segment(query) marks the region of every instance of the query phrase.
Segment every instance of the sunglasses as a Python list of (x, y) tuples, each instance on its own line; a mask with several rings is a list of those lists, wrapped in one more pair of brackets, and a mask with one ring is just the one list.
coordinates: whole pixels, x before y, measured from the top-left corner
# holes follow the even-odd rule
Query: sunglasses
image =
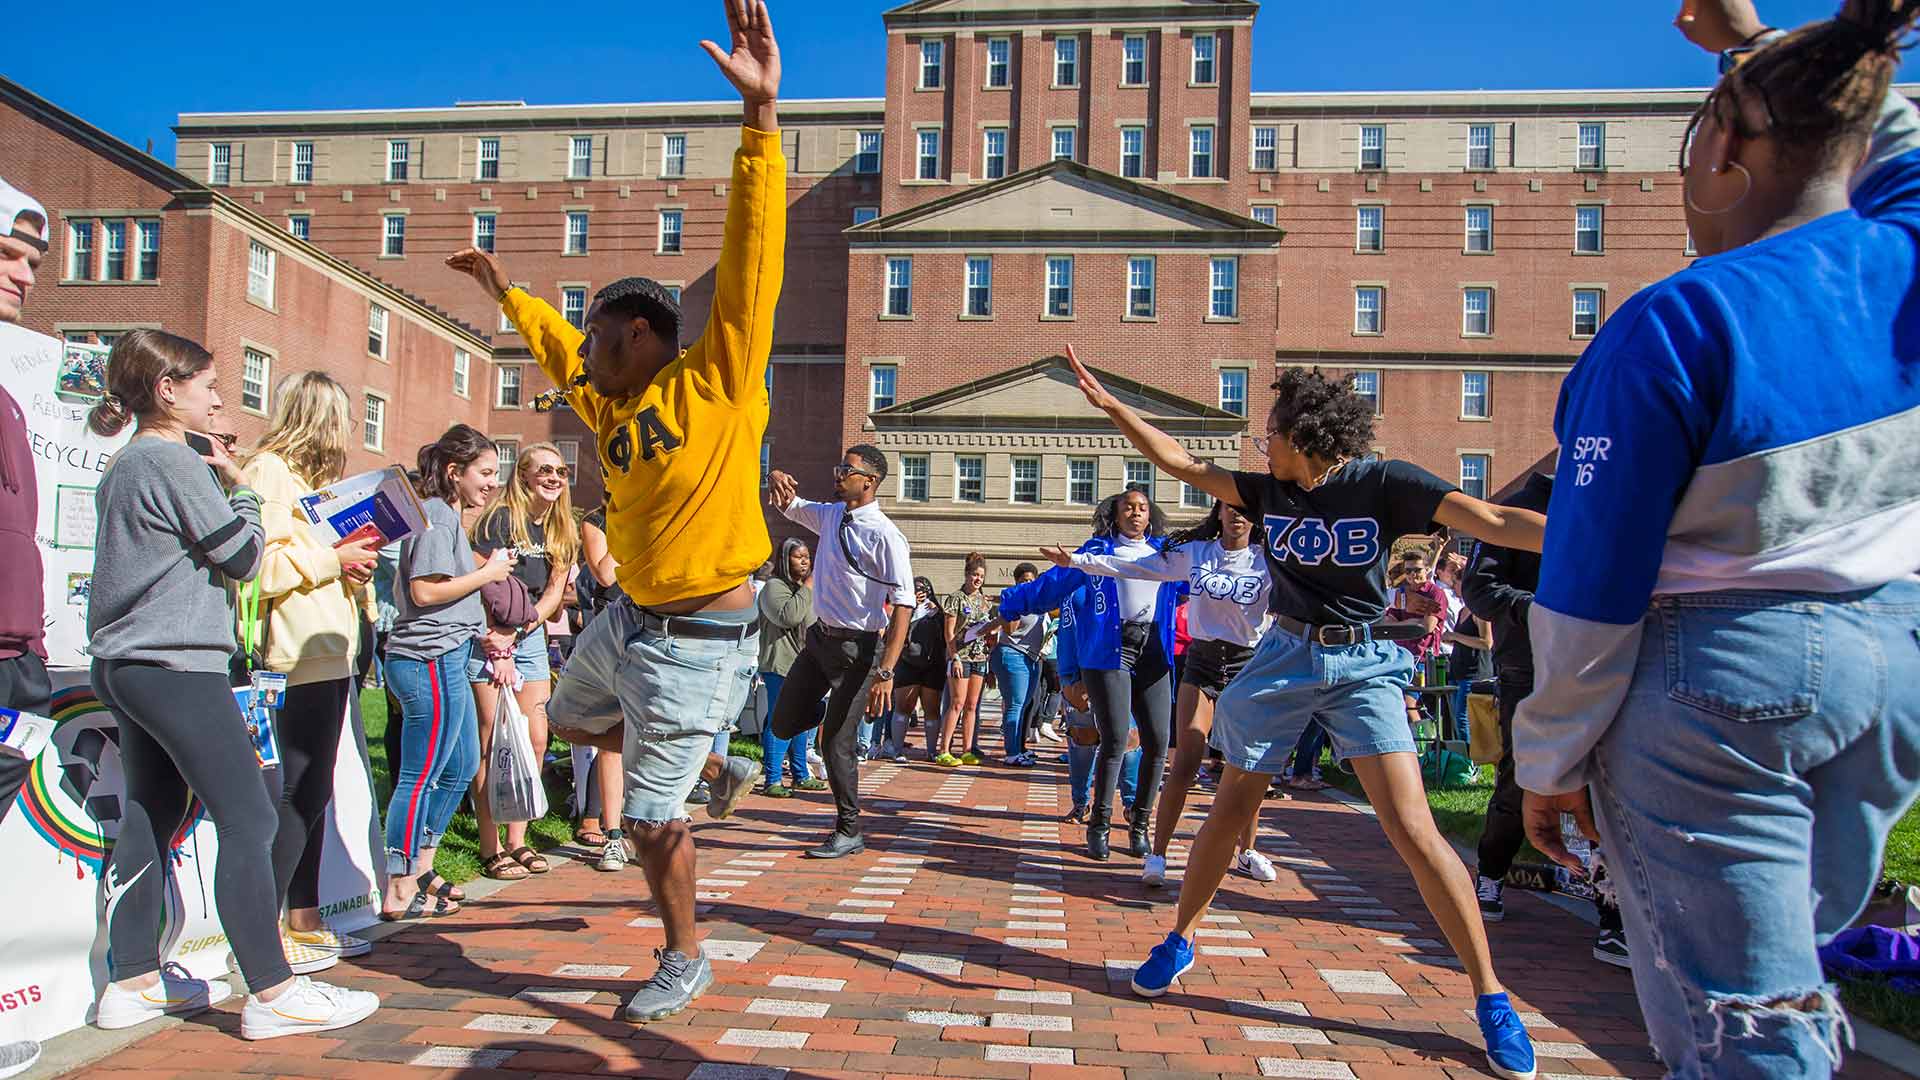
[(533, 470), (533, 474), (536, 479), (556, 478), (566, 480), (571, 476), (571, 467), (564, 465), (557, 466), (549, 465), (542, 465)]
[(843, 463), (834, 466), (833, 473), (836, 479), (844, 479), (852, 475), (860, 475), (878, 479), (877, 473), (847, 465)]

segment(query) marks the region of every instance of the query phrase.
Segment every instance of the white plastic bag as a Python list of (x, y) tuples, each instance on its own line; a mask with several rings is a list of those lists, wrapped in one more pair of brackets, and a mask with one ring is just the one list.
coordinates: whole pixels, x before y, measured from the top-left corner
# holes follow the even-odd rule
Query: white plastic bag
[(512, 693), (503, 690), (498, 696), (486, 793), (494, 821), (501, 824), (524, 822), (544, 817), (548, 810), (548, 801), (540, 775), (540, 763), (531, 744), (527, 721)]

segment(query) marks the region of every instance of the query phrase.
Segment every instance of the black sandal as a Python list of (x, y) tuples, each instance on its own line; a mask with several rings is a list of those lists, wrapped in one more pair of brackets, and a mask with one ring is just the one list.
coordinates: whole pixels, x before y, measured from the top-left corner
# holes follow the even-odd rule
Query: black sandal
[[(460, 902), (467, 898), (463, 891), (449, 881), (439, 877), (435, 871), (429, 870), (415, 879), (419, 890), (442, 899)], [(433, 886), (435, 881), (439, 882), (438, 886)]]
[(508, 854), (504, 852), (482, 861), (481, 873), (490, 879), (511, 881), (520, 880), (531, 876), (532, 871)]
[(507, 854), (515, 862), (533, 874), (543, 874), (552, 869), (545, 858), (529, 846), (523, 845)]
[[(381, 920), (389, 922), (412, 921), (450, 916), (462, 910), (461, 905), (442, 897), (433, 896), (427, 892), (422, 891), (416, 893), (405, 909), (398, 913), (382, 911), (379, 916)], [(433, 900), (434, 906), (429, 912), (427, 905), (429, 900)]]

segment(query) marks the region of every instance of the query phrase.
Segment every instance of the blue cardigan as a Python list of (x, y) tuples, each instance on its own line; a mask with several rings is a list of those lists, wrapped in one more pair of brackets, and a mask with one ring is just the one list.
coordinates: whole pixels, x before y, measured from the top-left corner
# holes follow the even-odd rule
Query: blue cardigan
[[(1121, 667), (1118, 581), (1113, 577), (1090, 575), (1077, 567), (1054, 567), (1033, 581), (1003, 590), (999, 600), (1002, 618), (1011, 619), (1060, 608), (1061, 618), (1057, 655), (1063, 683), (1069, 670), (1116, 670)], [(1174, 655), (1175, 607), (1188, 590), (1186, 581), (1164, 583), (1158, 589), (1154, 619), (1164, 653), (1170, 664)], [(1077, 552), (1110, 556), (1116, 547), (1112, 538), (1095, 536), (1080, 547)], [(1148, 538), (1155, 549), (1163, 547), (1164, 538)]]

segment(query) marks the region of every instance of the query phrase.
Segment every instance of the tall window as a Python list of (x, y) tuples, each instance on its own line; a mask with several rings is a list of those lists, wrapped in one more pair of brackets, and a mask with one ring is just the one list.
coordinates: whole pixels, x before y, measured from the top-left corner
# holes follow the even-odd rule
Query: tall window
[(1601, 291), (1594, 289), (1574, 289), (1572, 302), (1573, 318), (1572, 334), (1577, 337), (1591, 337), (1597, 333), (1601, 304)]
[(1384, 250), (1384, 208), (1379, 206), (1361, 206), (1356, 208), (1356, 250), (1364, 252), (1378, 252)]
[(1470, 206), (1465, 209), (1465, 251), (1478, 253), (1491, 252), (1493, 248), (1492, 230), (1493, 222), (1493, 209), (1489, 206)]
[(453, 380), (452, 391), (461, 398), (468, 398), (470, 394), (471, 355), (467, 351), (456, 349), (453, 354), (452, 372)]
[(391, 182), (406, 181), (409, 175), (410, 144), (404, 140), (389, 140), (388, 145), (387, 168), (387, 180)]
[(310, 216), (304, 213), (290, 215), (288, 219), (288, 230), (289, 234), (304, 241), (310, 239)]
[(500, 140), (496, 137), (485, 137), (478, 140), (477, 173), (476, 178), (484, 181), (497, 180), (499, 176)]
[(157, 280), (159, 266), (161, 221), (155, 219), (137, 221), (138, 244), (136, 276), (140, 280)]
[(1488, 477), (1490, 463), (1489, 456), (1482, 454), (1461, 454), (1460, 459), (1460, 489), (1464, 494), (1477, 499), (1485, 499), (1488, 494)]
[(1097, 460), (1092, 458), (1069, 458), (1068, 463), (1068, 502), (1077, 505), (1091, 505), (1097, 500)]
[(274, 303), (275, 287), (275, 253), (257, 240), (251, 240), (249, 244), (248, 296), (259, 302), (270, 306)]
[(232, 145), (227, 143), (213, 143), (210, 147), (209, 184), (219, 186), (224, 186), (230, 184)]
[(569, 471), (568, 482), (570, 486), (576, 485), (581, 478), (581, 472), (579, 468), (579, 455), (580, 445), (577, 439), (555, 439), (555, 447)]
[(926, 89), (940, 88), (943, 84), (944, 42), (939, 40), (923, 40), (920, 44), (920, 88)]
[(855, 159), (855, 172), (862, 174), (873, 174), (879, 171), (883, 132), (877, 131), (859, 131), (857, 135), (857, 149)]
[(1277, 130), (1272, 127), (1255, 127), (1252, 132), (1253, 154), (1253, 169), (1261, 171), (1271, 171), (1277, 169)]
[(1274, 226), (1277, 222), (1277, 210), (1275, 206), (1270, 204), (1252, 206), (1251, 217), (1258, 223), (1269, 226)]
[(267, 412), (267, 399), (270, 382), (270, 358), (264, 353), (251, 348), (244, 348), (241, 384), (241, 404), (243, 409), (259, 413)]
[(496, 215), (490, 212), (474, 214), (473, 238), (475, 246), (480, 250), (491, 253), (495, 251), (495, 239), (497, 222)]
[(84, 281), (94, 279), (94, 226), (92, 222), (72, 221), (69, 225), (68, 236), (69, 242), (68, 249), (67, 278), (71, 280)]
[(385, 399), (371, 392), (367, 392), (364, 397), (362, 428), (363, 448), (378, 452), (383, 449), (384, 429)]
[(1489, 386), (1490, 374), (1483, 371), (1463, 371), (1462, 375), (1461, 394), (1461, 414), (1462, 418), (1485, 419), (1490, 418)]
[(906, 317), (912, 315), (912, 262), (910, 257), (889, 257), (886, 262), (886, 280), (885, 315)]
[(1076, 158), (1077, 128), (1071, 127), (1057, 127), (1052, 130), (1052, 158), (1057, 159), (1073, 160)]
[(1140, 127), (1126, 127), (1121, 130), (1121, 176), (1129, 178), (1139, 178), (1143, 177), (1144, 153), (1144, 129)]
[(1072, 87), (1078, 85), (1078, 38), (1070, 36), (1055, 37), (1054, 46), (1054, 76), (1053, 85), (1057, 87)]
[(1151, 462), (1138, 459), (1129, 459), (1124, 464), (1125, 489), (1129, 491), (1140, 491), (1151, 496), (1153, 492), (1155, 475)]
[(125, 280), (127, 273), (127, 230), (125, 221), (115, 220), (102, 222), (104, 241), (103, 279), (109, 281)]
[(1597, 205), (1592, 206), (1581, 206), (1576, 208), (1576, 252), (1585, 253), (1599, 253), (1603, 251), (1603, 208)]
[(668, 134), (663, 136), (662, 177), (676, 178), (685, 176), (686, 138), (685, 134)]
[(1376, 170), (1384, 168), (1384, 157), (1385, 127), (1380, 125), (1362, 125), (1360, 129), (1359, 160), (1359, 168), (1365, 170)]
[(1371, 413), (1376, 416), (1380, 415), (1380, 372), (1372, 370), (1354, 371), (1350, 377), (1350, 384), (1355, 394), (1367, 402)]
[(683, 210), (671, 209), (659, 211), (658, 230), (659, 251), (663, 253), (677, 253), (682, 251)]
[(1122, 49), (1122, 84), (1128, 86), (1144, 86), (1147, 80), (1147, 63), (1146, 59), (1147, 41), (1145, 35), (1129, 35), (1123, 38)]
[(1010, 86), (1010, 41), (1006, 38), (989, 38), (986, 44), (986, 85), (991, 88), (1003, 88)]
[(518, 364), (504, 364), (496, 367), (496, 394), (495, 407), (505, 409), (518, 409), (521, 404), (522, 369)]
[(916, 177), (925, 180), (935, 179), (939, 178), (940, 154), (940, 131), (936, 129), (921, 129), (917, 134), (918, 147)]
[(984, 502), (984, 457), (969, 455), (961, 455), (955, 457), (955, 500), (961, 502), (980, 503)]
[(965, 313), (970, 316), (985, 317), (992, 315), (992, 263), (989, 257), (975, 256), (966, 258), (965, 273)]
[(1578, 157), (1577, 168), (1584, 170), (1600, 170), (1605, 168), (1605, 123), (1580, 123), (1578, 127)]
[(1006, 154), (1007, 128), (987, 128), (984, 133), (983, 160), (983, 176), (988, 179), (1000, 179), (1006, 175)]
[(1369, 287), (1364, 286), (1355, 288), (1355, 334), (1378, 334), (1382, 332), (1382, 289), (1378, 287)]
[(590, 178), (592, 174), (592, 138), (588, 136), (571, 136), (570, 141), (569, 168), (569, 179), (581, 179)]
[(1463, 290), (1462, 334), (1469, 336), (1486, 336), (1491, 334), (1492, 290), (1484, 287), (1471, 287)]
[(1046, 279), (1045, 314), (1056, 317), (1070, 317), (1073, 313), (1073, 260), (1071, 256), (1053, 256), (1047, 258), (1045, 263)]
[(1217, 81), (1215, 56), (1216, 42), (1215, 35), (1211, 33), (1201, 33), (1193, 35), (1192, 42), (1191, 80), (1194, 84), (1209, 85)]
[(1249, 374), (1247, 369), (1235, 368), (1224, 368), (1219, 371), (1219, 405), (1222, 410), (1243, 417), (1247, 415), (1247, 387)]
[(1493, 126), (1489, 124), (1474, 124), (1469, 126), (1468, 141), (1468, 168), (1472, 170), (1490, 170), (1494, 167), (1493, 144)]
[(387, 256), (403, 256), (405, 249), (405, 229), (406, 219), (404, 215), (392, 214), (384, 215), (383, 254)]
[(562, 288), (563, 314), (565, 320), (577, 329), (584, 330), (586, 303), (586, 289), (582, 287), (570, 287)]
[(1012, 478), (1011, 501), (1016, 504), (1037, 505), (1041, 502), (1041, 458), (1021, 455), (1011, 459), (1011, 474)]
[(313, 143), (309, 141), (295, 141), (292, 148), (292, 182), (298, 184), (306, 184), (313, 182)]
[(929, 457), (923, 454), (901, 455), (900, 462), (900, 497), (903, 501), (924, 502), (929, 499)]
[(877, 411), (892, 407), (896, 402), (897, 378), (897, 366), (890, 364), (876, 364), (871, 367), (869, 411)]
[(517, 459), (520, 444), (517, 439), (495, 439), (494, 446), (499, 462), (499, 474), (504, 477), (509, 475), (513, 472)]
[(1237, 318), (1238, 259), (1234, 257), (1215, 257), (1210, 260), (1210, 315), (1215, 318)]
[(1190, 160), (1189, 175), (1193, 177), (1209, 177), (1213, 175), (1213, 143), (1214, 129), (1210, 126), (1195, 126), (1190, 129)]
[(387, 344), (389, 317), (388, 310), (378, 304), (370, 304), (368, 311), (368, 345), (367, 350), (371, 355), (384, 359), (387, 354)]
[(1128, 282), (1127, 315), (1136, 318), (1153, 318), (1156, 313), (1156, 262), (1153, 256), (1136, 256), (1128, 259)]
[(589, 249), (589, 214), (585, 211), (568, 211), (565, 215), (565, 237), (563, 250), (567, 254), (586, 254)]

